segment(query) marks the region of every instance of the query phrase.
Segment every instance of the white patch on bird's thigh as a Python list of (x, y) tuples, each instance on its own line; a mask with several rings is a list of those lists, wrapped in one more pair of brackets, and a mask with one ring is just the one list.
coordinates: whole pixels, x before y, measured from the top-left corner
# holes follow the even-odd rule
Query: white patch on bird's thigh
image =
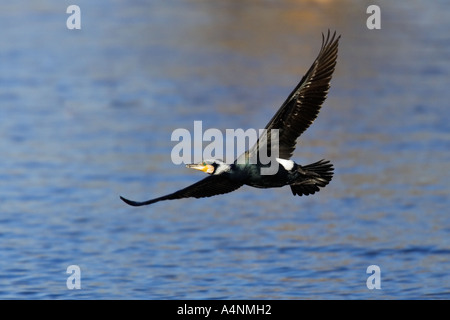
[(294, 166), (294, 161), (290, 160), (283, 159), (279, 158), (276, 158), (276, 161), (279, 163), (288, 171), (292, 170)]

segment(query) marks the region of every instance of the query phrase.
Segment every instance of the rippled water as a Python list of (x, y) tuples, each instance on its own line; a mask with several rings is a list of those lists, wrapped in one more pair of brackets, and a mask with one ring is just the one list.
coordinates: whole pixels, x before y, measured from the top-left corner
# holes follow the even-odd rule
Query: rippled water
[[(366, 29), (367, 5), (359, 1), (187, 1), (155, 2), (77, 1), (82, 13), (82, 30), (67, 30), (67, 3), (47, 0), (34, 3), (19, 0), (0, 6), (0, 298), (167, 299), (382, 299), (449, 298), (450, 121), (448, 81), (450, 73), (449, 3), (442, 1), (412, 1), (396, 4), (380, 0), (382, 30)], [(331, 184), (313, 197), (293, 197), (289, 189), (261, 190), (245, 187), (234, 193), (207, 199), (162, 202), (149, 207), (131, 208), (120, 201), (119, 194), (139, 200), (175, 191), (204, 177), (171, 162), (171, 132), (177, 128), (193, 129), (193, 120), (203, 120), (203, 128), (263, 128), (315, 58), (321, 42), (320, 34), (329, 28), (342, 34), (338, 62), (330, 94), (316, 122), (302, 137), (293, 159), (303, 164), (325, 158), (335, 163), (335, 176)], [(81, 290), (69, 290), (66, 285), (68, 265), (79, 265), (81, 272)], [(366, 268), (377, 264), (381, 271), (381, 289), (368, 290)]]

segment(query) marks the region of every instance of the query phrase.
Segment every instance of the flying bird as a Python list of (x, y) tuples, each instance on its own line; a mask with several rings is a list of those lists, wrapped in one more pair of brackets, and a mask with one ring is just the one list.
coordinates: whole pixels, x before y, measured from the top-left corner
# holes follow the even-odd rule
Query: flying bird
[[(266, 126), (263, 134), (254, 145), (231, 164), (227, 164), (220, 160), (206, 160), (197, 164), (188, 164), (187, 167), (205, 172), (208, 176), (194, 184), (170, 194), (141, 202), (129, 200), (121, 196), (120, 198), (126, 203), (132, 206), (138, 206), (149, 205), (160, 201), (187, 198), (204, 198), (231, 192), (245, 185), (260, 188), (271, 188), (289, 185), (294, 196), (311, 195), (328, 185), (333, 176), (333, 166), (328, 160), (322, 160), (306, 165), (296, 164), (291, 158), (296, 146), (297, 139), (316, 119), (330, 87), (330, 81), (335, 68), (340, 36), (336, 36), (336, 31), (331, 36), (329, 30), (327, 36), (322, 33), (322, 45), (318, 55), (310, 68), (273, 117)], [(260, 170), (268, 165), (261, 162), (258, 153), (262, 148), (270, 149), (272, 140), (271, 135), (272, 129), (277, 129), (278, 135), (278, 146), (277, 169), (275, 174), (262, 174)], [(257, 161), (249, 161), (249, 159), (257, 159)]]

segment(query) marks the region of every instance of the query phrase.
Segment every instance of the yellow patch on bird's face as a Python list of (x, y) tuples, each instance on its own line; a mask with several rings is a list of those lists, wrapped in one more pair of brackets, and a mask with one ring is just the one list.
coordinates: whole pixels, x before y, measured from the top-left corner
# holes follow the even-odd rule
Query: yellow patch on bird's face
[(213, 173), (215, 169), (214, 166), (207, 164), (206, 164), (203, 169), (202, 171), (207, 172), (205, 173), (211, 174)]

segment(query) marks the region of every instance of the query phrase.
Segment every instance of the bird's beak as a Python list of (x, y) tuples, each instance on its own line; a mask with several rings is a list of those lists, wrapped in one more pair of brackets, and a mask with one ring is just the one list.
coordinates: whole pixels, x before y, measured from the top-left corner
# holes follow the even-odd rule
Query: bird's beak
[(187, 164), (186, 167), (189, 168), (194, 169), (205, 172), (206, 173), (212, 173), (214, 172), (214, 168), (213, 166), (208, 164), (204, 165), (201, 163), (199, 164)]

